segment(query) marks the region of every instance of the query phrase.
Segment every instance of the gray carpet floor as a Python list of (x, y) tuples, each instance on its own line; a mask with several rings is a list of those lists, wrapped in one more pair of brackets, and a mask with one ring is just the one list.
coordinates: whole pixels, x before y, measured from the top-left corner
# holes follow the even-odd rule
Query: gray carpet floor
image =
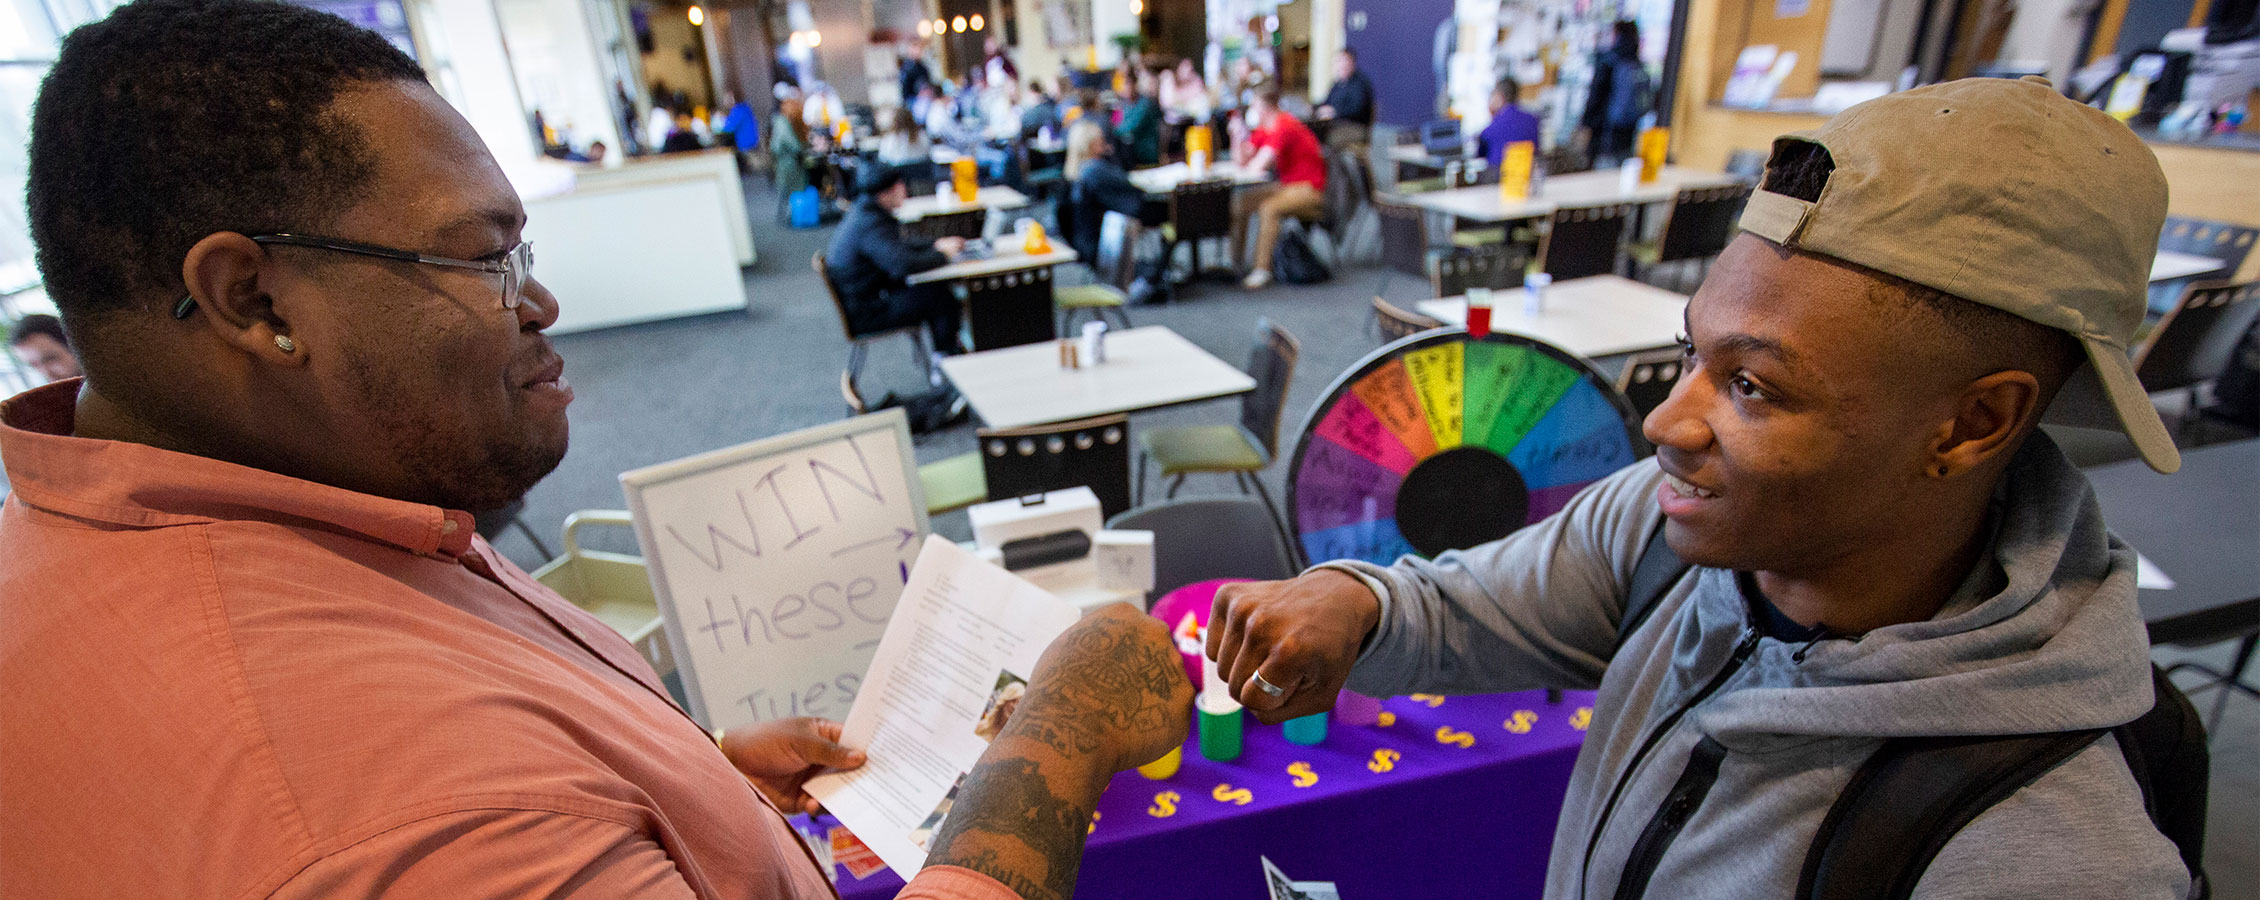
[[(624, 471), (840, 419), (846, 414), (837, 383), (848, 352), (836, 315), (808, 260), (829, 239), (830, 229), (789, 230), (774, 223), (775, 196), (759, 180), (746, 183), (760, 261), (745, 273), (751, 308), (745, 311), (560, 336), (556, 339), (578, 398), (571, 409), (572, 449), (560, 467), (530, 493), (524, 517), (554, 552), (560, 522), (574, 510), (624, 508), (618, 475)], [(1228, 362), (1245, 366), (1258, 321), (1268, 318), (1299, 338), (1302, 348), (1283, 419), (1282, 440), (1288, 442), (1331, 380), (1380, 343), (1366, 313), (1375, 291), (1407, 303), (1426, 294), (1426, 284), (1402, 275), (1386, 279), (1378, 268), (1340, 269), (1330, 283), (1246, 292), (1231, 284), (1199, 283), (1176, 304), (1132, 308), (1134, 325), (1166, 325)], [(2207, 860), (2220, 899), (2260, 897), (2260, 706), (2244, 698), (2233, 700), (2216, 741)], [(867, 397), (924, 385), (906, 341), (874, 347), (862, 383)], [(1237, 400), (1222, 400), (1136, 414), (1132, 428), (1236, 422)], [(920, 463), (974, 450), (973, 425), (965, 424), (920, 439), (916, 452)], [(497, 548), (531, 570), (542, 556), (523, 536), (511, 532), (496, 539)], [(1185, 494), (1234, 491), (1228, 476), (1197, 476), (1186, 483)], [(633, 535), (623, 532), (589, 535), (590, 547), (635, 552)], [(961, 540), (971, 536), (962, 511), (936, 518), (936, 531)], [(1263, 475), (1275, 497), (1284, 499), (1282, 465)], [(2225, 666), (2228, 650), (2216, 646), (2199, 653)], [(2161, 661), (2189, 655), (2161, 649)]]

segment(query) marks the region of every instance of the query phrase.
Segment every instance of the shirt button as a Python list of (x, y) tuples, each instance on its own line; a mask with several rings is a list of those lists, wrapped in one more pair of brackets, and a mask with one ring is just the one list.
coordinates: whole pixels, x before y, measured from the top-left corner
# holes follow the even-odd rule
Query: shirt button
[(444, 535), (453, 535), (458, 529), (458, 523), (451, 518), (443, 520), (441, 530)]

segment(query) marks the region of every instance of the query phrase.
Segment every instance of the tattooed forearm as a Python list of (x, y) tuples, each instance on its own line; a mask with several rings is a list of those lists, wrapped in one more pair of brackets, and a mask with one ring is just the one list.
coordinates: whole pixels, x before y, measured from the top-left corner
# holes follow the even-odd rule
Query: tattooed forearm
[(1087, 799), (1060, 797), (1039, 762), (1022, 756), (986, 758), (966, 778), (954, 808), (937, 835), (927, 861), (929, 865), (954, 865), (986, 873), (1028, 900), (1064, 900), (1072, 895), (1096, 792)]
[(1172, 684), (1183, 681), (1181, 662), (1172, 654), (1156, 653), (1140, 643), (1135, 634), (1094, 630), (1066, 635), (1061, 641), (1071, 644), (1062, 664), (1048, 674), (1040, 689), (1048, 695), (1040, 708), (1022, 707), (1010, 725), (1022, 734), (1061, 753), (1090, 754), (1106, 746), (1108, 736), (1144, 732), (1179, 714), (1171, 705)]

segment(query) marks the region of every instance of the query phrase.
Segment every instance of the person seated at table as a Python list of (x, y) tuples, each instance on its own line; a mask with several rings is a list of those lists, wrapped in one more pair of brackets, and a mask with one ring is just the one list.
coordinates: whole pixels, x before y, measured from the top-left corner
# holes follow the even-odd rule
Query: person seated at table
[(660, 148), (661, 153), (693, 152), (704, 149), (705, 145), (693, 127), (694, 118), (688, 112), (675, 114), (673, 126)]
[[(1260, 90), (1235, 129), (1233, 157), (1246, 172), (1273, 174), (1271, 182), (1244, 187), (1233, 194), (1230, 244), (1236, 262), (1248, 270), (1242, 285), (1251, 290), (1264, 287), (1272, 281), (1271, 267), (1283, 220), (1290, 216), (1312, 221), (1322, 215), (1327, 173), (1323, 151), (1310, 129), (1293, 116), (1279, 109), (1279, 92), (1269, 87)], [(1251, 215), (1259, 220), (1252, 266), (1244, 254), (1246, 222)]]
[(880, 117), (883, 124), (878, 140), (876, 152), (880, 163), (891, 166), (930, 166), (932, 145), (907, 109), (892, 107), (885, 110)]
[(1335, 80), (1326, 97), (1315, 111), (1316, 116), (1324, 125), (1327, 147), (1337, 150), (1346, 151), (1369, 144), (1371, 126), (1375, 116), (1374, 91), (1371, 82), (1359, 67), (1354, 48), (1345, 47), (1337, 52), (1334, 70)]
[(905, 238), (894, 214), (910, 196), (901, 170), (890, 166), (872, 166), (864, 172), (859, 187), (862, 194), (836, 228), (826, 252), (827, 273), (846, 310), (851, 333), (862, 334), (926, 322), (935, 354), (959, 353), (960, 303), (943, 284), (908, 286), (906, 277), (945, 265), (965, 246), (965, 238), (948, 236), (927, 242)]
[(1135, 69), (1124, 81), (1126, 86), (1122, 96), (1121, 119), (1113, 132), (1129, 168), (1139, 168), (1158, 165), (1161, 153), (1161, 110), (1155, 95), (1155, 78), (1149, 70)]
[(1023, 107), (1020, 116), (1020, 136), (1023, 141), (1036, 141), (1042, 139), (1046, 132), (1056, 136), (1060, 130), (1061, 108), (1053, 93), (1047, 90), (1043, 81), (1039, 79), (1030, 82), (1026, 90)]
[(1478, 135), (1478, 147), (1494, 173), (1499, 170), (1507, 145), (1517, 142), (1531, 142), (1535, 154), (1540, 128), (1537, 118), (1517, 105), (1520, 87), (1512, 77), (1505, 77), (1497, 84), (1489, 96), (1490, 121)]
[(51, 382), (80, 377), (83, 373), (79, 362), (59, 319), (48, 314), (31, 314), (23, 317), (12, 327), (9, 337), (10, 346), (21, 361)]
[[(1906, 91), (1854, 106), (1815, 131), (1780, 137), (1735, 238), (1686, 307), (1685, 372), (1642, 428), (1657, 453), (1579, 491), (1558, 511), (1489, 544), (1386, 564), (1329, 561), (1290, 581), (1228, 586), (1216, 598), (1207, 648), (1236, 694), (1265, 723), (1327, 710), (1343, 685), (1368, 695), (1467, 694), (1548, 687), (1599, 689), (1554, 838), (1545, 897), (1797, 897), (1815, 836), (1840, 794), (1884, 740), (2091, 731), (2101, 735), (1951, 832), (1900, 896), (2185, 898), (2194, 876), (2145, 811), (2145, 795), (2112, 729), (2152, 709), (2154, 692), (2132, 549), (2110, 536), (2086, 478), (2037, 425), (2058, 394), (2101, 397), (2152, 468), (2172, 473), (2180, 458), (2127, 357), (2168, 196), (2156, 157), (2128, 127), (2038, 81), (1973, 78)], [(1653, 601), (1651, 616), (1627, 629), (1628, 608)]]
[[(33, 109), (26, 195), (43, 283), (85, 356), (87, 379), (33, 389), (0, 405), (0, 453), (16, 491), (0, 507), (0, 810), (0, 881), (9, 897), (228, 898), (435, 897), (763, 898), (829, 900), (837, 895), (782, 813), (810, 809), (802, 782), (819, 768), (861, 765), (835, 723), (796, 716), (712, 733), (675, 706), (657, 674), (619, 633), (528, 576), (476, 535), (470, 512), (515, 502), (565, 457), (572, 392), (549, 336), (562, 302), (532, 275), (522, 202), (477, 133), (386, 38), (310, 9), (262, 0), (140, 0), (66, 36)], [(1043, 654), (1016, 709), (956, 791), (953, 809), (904, 898), (1063, 898), (1072, 891), (1093, 808), (1112, 771), (1148, 761), (1183, 742), (1192, 694), (1164, 624), (1122, 604), (1085, 616)]]
[(1166, 71), (1161, 76), (1159, 101), (1170, 120), (1188, 124), (1203, 124), (1209, 120), (1214, 110), (1214, 103), (1193, 61), (1189, 57), (1181, 60), (1172, 70)]
[[(1069, 236), (1070, 245), (1086, 263), (1096, 265), (1104, 214), (1110, 210), (1135, 218), (1142, 217), (1147, 206), (1144, 193), (1131, 182), (1122, 168), (1113, 158), (1114, 148), (1105, 131), (1096, 122), (1082, 121), (1069, 128), (1066, 173), (1071, 185), (1069, 197), (1073, 223)], [(1159, 222), (1144, 222), (1150, 226)]]

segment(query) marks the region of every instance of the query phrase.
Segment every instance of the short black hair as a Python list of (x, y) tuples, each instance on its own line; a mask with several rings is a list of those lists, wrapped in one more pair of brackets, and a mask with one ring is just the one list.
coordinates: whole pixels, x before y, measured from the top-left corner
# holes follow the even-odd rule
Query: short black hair
[(28, 338), (37, 335), (47, 335), (68, 349), (70, 343), (59, 320), (55, 316), (44, 314), (30, 314), (19, 319), (10, 330), (9, 341), (10, 346), (23, 344)]
[(312, 229), (361, 197), (374, 165), (360, 133), (329, 112), (337, 95), (361, 84), (425, 79), (416, 62), (380, 36), (329, 14), (268, 0), (139, 0), (66, 36), (33, 110), (26, 191), (30, 228), (47, 291), (77, 334), (88, 335), (91, 321), (151, 300), (151, 294), (181, 292), (181, 261), (196, 241), (222, 230), (249, 233)]
[(1519, 82), (1510, 75), (1501, 77), (1493, 90), (1506, 98), (1510, 106), (1515, 105), (1519, 102), (1520, 88)]
[(905, 175), (900, 167), (880, 164), (866, 164), (858, 182), (858, 189), (864, 196), (874, 197), (905, 181)]

